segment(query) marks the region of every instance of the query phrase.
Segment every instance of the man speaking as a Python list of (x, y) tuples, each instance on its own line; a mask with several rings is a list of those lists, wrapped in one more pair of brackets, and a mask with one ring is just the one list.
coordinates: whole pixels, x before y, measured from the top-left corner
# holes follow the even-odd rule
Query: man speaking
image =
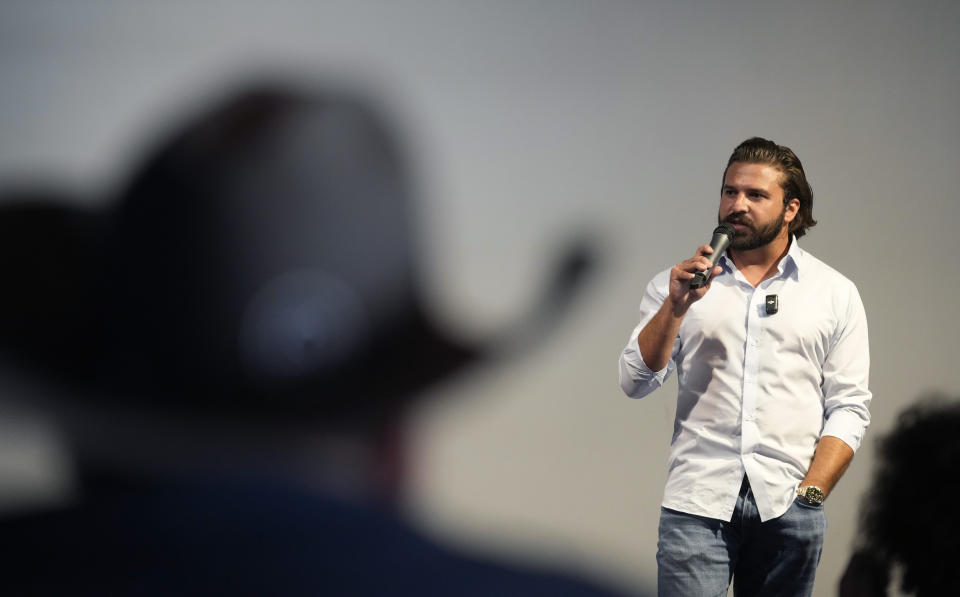
[[(659, 595), (689, 597), (725, 595), (732, 578), (736, 597), (811, 595), (826, 526), (823, 503), (851, 461), (869, 423), (869, 355), (866, 316), (855, 284), (804, 250), (796, 242), (816, 223), (812, 215), (812, 194), (801, 163), (791, 149), (762, 138), (750, 138), (733, 150), (724, 173), (714, 245), (699, 246), (694, 256), (657, 275), (648, 285), (640, 304), (641, 320), (620, 357), (620, 384), (627, 396), (641, 398), (661, 386), (675, 368), (678, 376), (678, 399), (659, 528), (657, 553)], [(724, 235), (730, 233), (729, 246), (724, 253)]]

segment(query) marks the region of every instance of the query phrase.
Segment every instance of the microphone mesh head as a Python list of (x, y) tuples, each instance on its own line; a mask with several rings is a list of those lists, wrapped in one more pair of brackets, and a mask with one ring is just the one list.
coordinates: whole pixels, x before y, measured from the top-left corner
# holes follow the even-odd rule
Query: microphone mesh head
[(728, 223), (724, 222), (719, 224), (715, 230), (714, 229), (714, 234), (722, 234), (730, 237), (734, 237), (736, 232), (734, 227)]

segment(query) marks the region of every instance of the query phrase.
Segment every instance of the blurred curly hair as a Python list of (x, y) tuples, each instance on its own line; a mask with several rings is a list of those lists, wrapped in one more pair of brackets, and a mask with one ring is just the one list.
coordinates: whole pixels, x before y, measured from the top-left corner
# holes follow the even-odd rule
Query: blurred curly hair
[(872, 488), (864, 497), (861, 524), (861, 547), (888, 564), (899, 564), (903, 569), (902, 590), (920, 597), (951, 595), (960, 584), (957, 563), (960, 559), (960, 511), (955, 504), (960, 490), (960, 399), (939, 395), (928, 395), (901, 413), (893, 431), (879, 440), (878, 456)]

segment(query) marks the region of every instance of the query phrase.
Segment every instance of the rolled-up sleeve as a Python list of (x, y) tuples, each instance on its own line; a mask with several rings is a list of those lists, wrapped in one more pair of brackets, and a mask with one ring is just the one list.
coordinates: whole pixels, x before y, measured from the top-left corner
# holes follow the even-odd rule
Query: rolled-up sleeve
[(825, 421), (821, 436), (831, 436), (839, 438), (856, 451), (860, 446), (870, 421), (869, 407), (872, 395), (868, 388), (870, 359), (866, 316), (860, 296), (855, 286), (850, 282), (840, 309), (841, 322), (835, 335), (833, 344), (824, 362), (822, 387), (824, 399), (824, 411)]
[(640, 304), (640, 322), (633, 331), (619, 359), (619, 379), (621, 388), (626, 395), (633, 398), (642, 398), (662, 386), (675, 367), (675, 359), (679, 346), (679, 339), (675, 339), (671, 359), (665, 367), (658, 371), (651, 370), (644, 362), (638, 344), (638, 335), (660, 308), (666, 297), (667, 284), (669, 280), (669, 270), (658, 275), (648, 284)]

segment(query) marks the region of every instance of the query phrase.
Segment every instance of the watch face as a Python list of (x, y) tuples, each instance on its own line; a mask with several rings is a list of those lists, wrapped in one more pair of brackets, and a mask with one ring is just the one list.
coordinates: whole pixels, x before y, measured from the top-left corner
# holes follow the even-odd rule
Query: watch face
[(823, 503), (824, 499), (824, 493), (818, 488), (813, 486), (809, 486), (802, 489), (801, 497), (812, 504), (819, 505)]

